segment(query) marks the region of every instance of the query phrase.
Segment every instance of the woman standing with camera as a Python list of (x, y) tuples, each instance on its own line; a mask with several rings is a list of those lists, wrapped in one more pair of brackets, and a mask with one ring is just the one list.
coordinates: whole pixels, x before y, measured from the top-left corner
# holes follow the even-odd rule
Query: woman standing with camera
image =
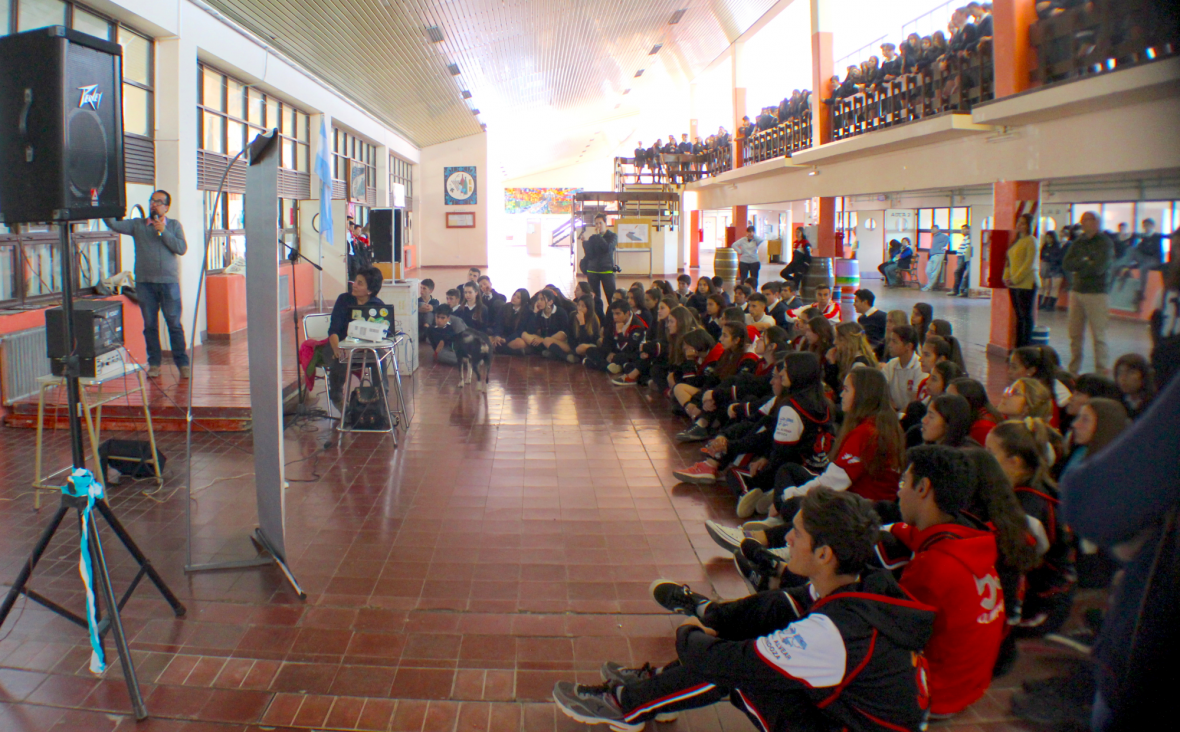
[[(616, 287), (614, 257), (617, 244), (617, 237), (615, 233), (607, 229), (606, 217), (601, 213), (594, 216), (594, 233), (586, 238), (586, 230), (582, 228), (583, 249), (585, 254), (580, 263), (581, 269), (587, 276), (589, 286), (593, 294), (596, 313), (601, 320), (604, 316), (604, 301), (608, 302)], [(601, 296), (599, 290), (601, 286), (602, 290)]]

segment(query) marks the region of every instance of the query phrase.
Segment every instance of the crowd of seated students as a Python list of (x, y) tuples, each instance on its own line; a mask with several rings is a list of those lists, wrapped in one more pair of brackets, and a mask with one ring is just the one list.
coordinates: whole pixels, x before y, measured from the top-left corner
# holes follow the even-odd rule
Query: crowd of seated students
[[(544, 357), (607, 372), (618, 387), (646, 384), (686, 420), (677, 441), (702, 443), (702, 459), (672, 473), (677, 480), (702, 486), (725, 485), (743, 524), (706, 520), (706, 532), (728, 552), (753, 595), (733, 602), (716, 602), (676, 582), (658, 581), (651, 590), (658, 604), (690, 617), (677, 633), (677, 658), (662, 666), (604, 663), (602, 686), (559, 682), (553, 696), (561, 710), (578, 721), (637, 731), (646, 721), (728, 698), (764, 729), (919, 730), (928, 719), (956, 715), (983, 697), (993, 678), (1009, 673), (1019, 654), (1018, 639), (1031, 637), (1087, 650), (1104, 620), (1088, 613), (1086, 629), (1068, 629), (1077, 588), (1108, 586), (1116, 549), (1090, 543), (1069, 526), (1056, 481), (1078, 475), (1142, 415), (1155, 415), (1156, 383), (1180, 371), (1180, 265), (1172, 265), (1154, 334), (1153, 357), (1127, 353), (1116, 361), (1114, 376), (1067, 373), (1052, 347), (1014, 348), (1007, 361), (1008, 386), (993, 404), (982, 382), (967, 373), (960, 342), (929, 303), (883, 313), (868, 289), (855, 293), (856, 322), (843, 322), (829, 288), (817, 288), (815, 302), (801, 301), (790, 282), (738, 283), (731, 299), (719, 278), (661, 280), (614, 291), (605, 319), (597, 318), (590, 288), (579, 282), (572, 302), (554, 285), (500, 299), (478, 271), (437, 305), (424, 282), (423, 297), (435, 317), (426, 339), (445, 355), (449, 334), (467, 328), (486, 329), (500, 353)], [(1013, 707), (1033, 720), (1045, 707), (1087, 709), (1094, 683), (1077, 691), (1057, 682), (1030, 688)], [(1068, 704), (1042, 698), (1047, 694), (1073, 694)]]
[(980, 53), (990, 47), (993, 24), (990, 3), (973, 2), (953, 11), (946, 32), (936, 31), (927, 37), (911, 32), (899, 46), (891, 42), (881, 43), (881, 57), (874, 55), (858, 65), (848, 65), (843, 79), (836, 75), (831, 78), (831, 96), (822, 100), (826, 104), (836, 107), (839, 101), (857, 95), (886, 91), (889, 82), (904, 78), (909, 80), (908, 89), (921, 88), (921, 96), (916, 93), (906, 94), (904, 100), (876, 112), (890, 114), (901, 113), (904, 120), (923, 115), (922, 106), (929, 107), (936, 94), (944, 102), (948, 102), (956, 82), (950, 81), (940, 87), (918, 82), (931, 76), (936, 69), (944, 72), (960, 62)]

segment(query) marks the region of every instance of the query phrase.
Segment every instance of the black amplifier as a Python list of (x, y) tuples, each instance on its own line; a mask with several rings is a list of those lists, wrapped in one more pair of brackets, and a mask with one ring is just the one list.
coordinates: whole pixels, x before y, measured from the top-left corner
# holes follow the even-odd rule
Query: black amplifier
[[(61, 359), (73, 353), (85, 364), (93, 364), (96, 358), (123, 345), (122, 301), (85, 300), (73, 302), (74, 321), (73, 326), (74, 345), (66, 341), (64, 310), (59, 306), (46, 311), (47, 354), (51, 361), (52, 372), (56, 375), (62, 375), (64, 368)], [(87, 370), (84, 366), (82, 376), (95, 376), (92, 365)]]

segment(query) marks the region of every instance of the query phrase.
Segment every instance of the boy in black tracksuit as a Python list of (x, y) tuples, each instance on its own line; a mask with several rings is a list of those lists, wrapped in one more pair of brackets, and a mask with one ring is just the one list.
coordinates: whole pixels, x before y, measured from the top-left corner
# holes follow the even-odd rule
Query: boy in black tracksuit
[(589, 368), (618, 374), (622, 372), (624, 364), (638, 360), (641, 348), (646, 339), (647, 324), (632, 313), (629, 306), (623, 301), (611, 302), (608, 312), (615, 326), (613, 333), (604, 334), (602, 346), (589, 348), (583, 364)]
[(925, 662), (921, 650), (933, 632), (935, 610), (910, 599), (887, 572), (866, 570), (879, 525), (868, 501), (854, 494), (819, 487), (808, 494), (794, 523), (790, 569), (809, 578), (810, 583), (790, 590), (765, 592), (732, 602), (714, 602), (675, 582), (659, 581), (651, 587), (659, 604), (691, 617), (676, 631), (677, 660), (662, 668), (629, 669), (608, 662), (602, 669), (606, 684), (593, 686), (558, 682), (553, 697), (563, 713), (586, 724), (605, 723), (618, 732), (640, 731), (649, 718), (730, 700), (763, 732), (903, 732), (924, 729), (927, 703)]

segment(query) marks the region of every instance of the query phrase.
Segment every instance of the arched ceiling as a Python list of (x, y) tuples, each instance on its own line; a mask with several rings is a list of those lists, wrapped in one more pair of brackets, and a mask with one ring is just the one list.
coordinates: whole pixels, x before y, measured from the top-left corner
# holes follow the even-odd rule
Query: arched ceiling
[[(773, 0), (205, 0), (332, 85), (422, 148), (477, 133), (484, 122), (492, 132), (533, 125), (549, 132), (542, 144), (568, 148), (561, 140), (566, 130), (584, 142), (587, 126), (609, 122), (642, 106), (643, 79), (634, 75), (644, 69), (649, 81), (677, 85), (687, 94), (687, 82), (775, 4)], [(674, 25), (671, 21), (678, 10), (685, 11)], [(628, 98), (623, 94), (634, 87), (638, 94)]]

